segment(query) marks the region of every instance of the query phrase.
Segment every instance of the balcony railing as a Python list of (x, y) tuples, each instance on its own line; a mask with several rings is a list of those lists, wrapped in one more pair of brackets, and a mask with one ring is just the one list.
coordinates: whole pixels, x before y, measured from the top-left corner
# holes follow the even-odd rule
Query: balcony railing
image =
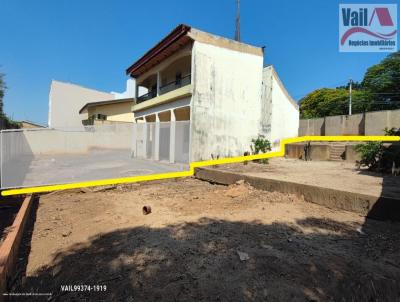
[(137, 100), (137, 102), (138, 104), (145, 101), (153, 98), (157, 96), (157, 92), (156, 90), (152, 90), (147, 93), (143, 95), (138, 97)]
[[(190, 84), (191, 82), (191, 74), (164, 85), (159, 88), (159, 94), (161, 95), (166, 93), (177, 89)], [(157, 90), (153, 90), (137, 98), (137, 104), (138, 104), (153, 98), (157, 96)]]
[(182, 87), (190, 84), (191, 82), (191, 76), (190, 74), (186, 76), (172, 82), (166, 84), (160, 87), (160, 95), (164, 94), (171, 91)]

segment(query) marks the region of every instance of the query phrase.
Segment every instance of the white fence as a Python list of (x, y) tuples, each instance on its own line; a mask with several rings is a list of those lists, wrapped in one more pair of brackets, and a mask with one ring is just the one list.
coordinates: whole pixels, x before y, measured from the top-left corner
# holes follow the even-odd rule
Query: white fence
[(175, 163), (187, 164), (189, 160), (189, 120), (184, 122), (152, 123), (144, 123), (140, 124), (128, 123), (88, 126), (77, 129), (25, 129), (5, 130), (1, 131), (1, 171), (1, 187), (5, 188), (55, 184), (139, 175), (152, 173), (174, 171), (182, 167)]

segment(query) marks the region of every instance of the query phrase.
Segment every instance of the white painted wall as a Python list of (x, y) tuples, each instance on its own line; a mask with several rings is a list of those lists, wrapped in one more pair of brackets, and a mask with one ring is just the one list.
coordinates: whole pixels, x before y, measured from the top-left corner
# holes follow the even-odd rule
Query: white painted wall
[[(126, 82), (126, 89), (123, 93), (111, 91), (113, 92), (110, 93), (113, 94), (115, 99), (135, 98), (137, 97), (136, 94), (136, 80), (133, 78), (128, 78)], [(146, 93), (147, 93), (147, 89), (143, 87), (138, 87), (138, 95), (140, 96)]]
[(299, 122), (299, 109), (297, 104), (290, 96), (284, 87), (272, 65), (263, 69), (263, 91), (266, 91), (263, 95), (263, 102), (270, 104), (267, 111), (270, 116), (271, 130), (268, 136), (274, 148), (279, 146), (279, 141), (284, 138), (296, 137), (298, 136)]
[(86, 153), (92, 148), (113, 149), (121, 149), (130, 150), (132, 137), (133, 128), (132, 124), (122, 123), (124, 124), (103, 125), (91, 126), (91, 131), (79, 130), (81, 131), (73, 130), (68, 131), (62, 130), (45, 128), (36, 130), (29, 129), (16, 131), (7, 131), (3, 133), (3, 160), (6, 161), (17, 158), (23, 155), (35, 156), (46, 154), (63, 154)]
[(211, 159), (211, 154), (222, 156), (238, 156), (250, 150), (251, 139), (256, 137), (260, 131), (261, 120), (262, 116), (261, 100), (263, 62), (262, 56), (235, 51), (195, 41), (192, 52), (192, 77), (193, 89), (191, 119), (191, 161)]
[(92, 102), (110, 100), (114, 99), (114, 94), (103, 92), (83, 87), (73, 84), (53, 80), (51, 84), (49, 99), (49, 108), (48, 125), (52, 128), (69, 128), (82, 127), (82, 118), (79, 114), (79, 110), (88, 102)]

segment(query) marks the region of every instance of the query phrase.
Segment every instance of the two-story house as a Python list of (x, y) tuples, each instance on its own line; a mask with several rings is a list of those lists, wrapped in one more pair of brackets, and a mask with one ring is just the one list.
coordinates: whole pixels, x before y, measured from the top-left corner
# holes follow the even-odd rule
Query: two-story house
[[(157, 160), (162, 159), (191, 161), (206, 160), (214, 156), (224, 157), (241, 155), (250, 150), (251, 140), (261, 134), (268, 138), (275, 146), (281, 138), (298, 136), (299, 116), (299, 108), (289, 95), (281, 82), (272, 66), (264, 67), (264, 57), (263, 48), (250, 45), (210, 34), (182, 24), (177, 27), (126, 70), (127, 74), (136, 80), (136, 89), (146, 91), (142, 94), (136, 93), (137, 97), (132, 107), (134, 119), (138, 126), (133, 145), (133, 152), (136, 156), (149, 157)], [(184, 143), (177, 143), (177, 138), (183, 139)]]

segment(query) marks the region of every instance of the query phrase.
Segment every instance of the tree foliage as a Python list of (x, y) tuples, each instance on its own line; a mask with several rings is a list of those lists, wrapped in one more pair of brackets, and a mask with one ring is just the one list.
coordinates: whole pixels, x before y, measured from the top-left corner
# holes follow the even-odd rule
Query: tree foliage
[[(309, 94), (300, 101), (300, 112), (302, 118), (311, 118), (338, 115), (343, 115), (348, 114), (349, 102), (349, 94), (348, 90), (341, 88), (337, 89), (323, 88), (322, 89), (318, 89)], [(362, 90), (353, 90), (352, 97), (352, 112), (355, 113), (363, 112), (371, 110), (373, 100), (371, 95), (368, 91)]]
[(3, 100), (5, 93), (6, 87), (4, 79), (4, 74), (0, 74), (0, 128), (11, 129), (16, 129), (21, 127), (21, 123), (12, 120), (8, 117), (6, 115), (3, 110)]
[(381, 102), (391, 102), (394, 104), (388, 105), (391, 107), (386, 109), (391, 109), (400, 108), (400, 104), (394, 102), (400, 102), (400, 51), (392, 54), (387, 57), (380, 63), (368, 68), (363, 80), (362, 85), (365, 89), (370, 91), (375, 94), (375, 99)]
[(4, 80), (4, 75), (0, 73), (0, 115), (3, 115), (3, 100), (5, 92), (6, 86)]
[[(400, 108), (400, 52), (396, 52), (388, 56), (378, 64), (370, 67), (366, 72), (362, 83), (356, 82), (352, 84), (352, 113), (359, 113), (378, 110), (387, 110)], [(327, 88), (317, 89), (300, 100), (300, 110), (302, 118), (313, 118), (336, 115), (343, 115), (348, 114), (349, 108), (349, 85), (334, 88)]]

